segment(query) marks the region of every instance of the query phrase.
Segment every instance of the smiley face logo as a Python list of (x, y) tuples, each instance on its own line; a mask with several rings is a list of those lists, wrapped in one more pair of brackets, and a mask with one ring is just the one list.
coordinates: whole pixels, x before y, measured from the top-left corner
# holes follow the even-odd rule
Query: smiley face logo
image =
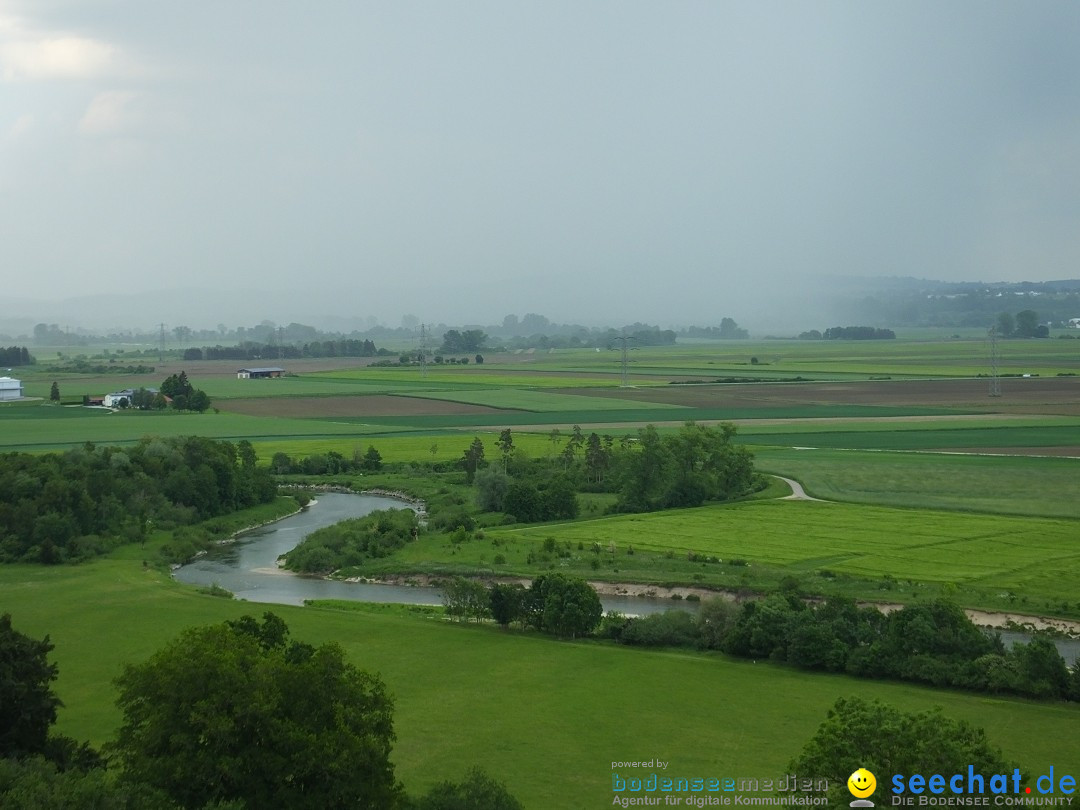
[(848, 788), (852, 795), (859, 799), (863, 799), (869, 796), (875, 791), (877, 783), (874, 774), (864, 768), (860, 768), (851, 774), (848, 780)]

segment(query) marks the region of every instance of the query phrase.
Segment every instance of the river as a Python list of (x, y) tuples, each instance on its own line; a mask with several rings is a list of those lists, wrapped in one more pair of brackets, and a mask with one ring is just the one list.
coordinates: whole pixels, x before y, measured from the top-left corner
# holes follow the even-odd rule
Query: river
[[(387, 497), (320, 492), (317, 504), (302, 512), (244, 533), (233, 542), (222, 545), (173, 572), (177, 581), (204, 586), (217, 585), (233, 593), (237, 598), (253, 602), (301, 605), (307, 600), (336, 599), (372, 602), (442, 605), (442, 593), (435, 587), (351, 583), (295, 574), (278, 568), (277, 558), (297, 545), (304, 537), (317, 529), (351, 518), (360, 517), (379, 509), (407, 508), (404, 502)], [(673, 608), (694, 609), (695, 604), (643, 597), (602, 596), (601, 601), (605, 610), (632, 615), (651, 614)]]
[[(402, 501), (386, 497), (337, 493), (319, 493), (317, 504), (304, 511), (268, 525), (245, 532), (233, 542), (222, 545), (173, 572), (177, 581), (204, 586), (217, 585), (233, 593), (237, 598), (253, 602), (301, 605), (307, 600), (334, 599), (371, 602), (442, 605), (442, 593), (433, 587), (340, 582), (288, 572), (277, 567), (277, 558), (297, 545), (304, 537), (317, 529), (351, 518), (360, 517), (379, 509), (408, 508)], [(605, 611), (615, 611), (628, 615), (646, 615), (671, 609), (696, 610), (698, 603), (655, 598), (605, 595), (600, 598)], [(1080, 639), (1059, 638), (1054, 642), (1070, 667), (1080, 656)], [(1023, 632), (1002, 631), (1001, 636), (1008, 646), (1030, 640), (1031, 636)]]

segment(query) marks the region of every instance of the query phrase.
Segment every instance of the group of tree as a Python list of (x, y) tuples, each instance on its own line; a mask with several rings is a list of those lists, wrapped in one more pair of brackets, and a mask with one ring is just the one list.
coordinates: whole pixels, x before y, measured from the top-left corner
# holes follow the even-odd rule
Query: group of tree
[(1046, 699), (1080, 700), (1080, 664), (1070, 670), (1052, 642), (1041, 636), (1007, 651), (998, 637), (985, 634), (955, 605), (945, 600), (907, 606), (887, 615), (872, 607), (860, 608), (849, 598), (831, 598), (819, 603), (808, 603), (791, 590), (743, 603), (740, 607), (714, 599), (704, 603), (697, 619), (680, 610), (633, 619), (614, 615), (606, 617), (600, 634), (626, 644), (649, 646), (688, 646), (720, 650), (739, 657), (780, 661), (799, 668), (846, 673), (860, 677), (903, 680), (996, 693), (1006, 693)]
[(735, 339), (746, 339), (750, 336), (747, 330), (738, 326), (735, 320), (729, 317), (723, 317), (719, 326), (702, 327), (692, 326), (685, 329), (682, 333), (689, 337), (730, 340)]
[(288, 359), (338, 357), (371, 357), (391, 355), (388, 349), (379, 349), (371, 339), (363, 339), (340, 338), (306, 342), (298, 344), (280, 342), (276, 344), (270, 343), (245, 342), (232, 346), (219, 345), (187, 348), (182, 355), (185, 361), (224, 360), (246, 361), (268, 359)]
[(642, 512), (701, 505), (707, 501), (721, 501), (744, 495), (761, 483), (754, 471), (752, 453), (733, 442), (737, 429), (729, 423), (713, 427), (688, 422), (676, 432), (661, 434), (652, 424), (640, 430), (635, 440), (625, 436), (616, 444), (614, 437), (584, 433), (578, 425), (564, 438), (559, 430), (552, 430), (552, 457), (532, 459), (517, 455), (510, 429), (504, 429), (495, 443), (499, 456), (494, 466), (488, 463), (483, 441), (477, 436), (463, 454), (461, 465), (467, 481), (476, 484), (478, 505), (483, 511), (504, 512), (509, 522), (535, 522), (571, 519), (578, 515), (577, 491), (615, 492), (618, 496), (613, 512)]
[(369, 445), (365, 452), (358, 447), (354, 448), (350, 458), (336, 451), (328, 451), (324, 453), (318, 453), (294, 459), (284, 452), (277, 452), (271, 457), (270, 468), (275, 475), (335, 475), (351, 473), (377, 472), (383, 468), (382, 455), (373, 445)]
[(318, 530), (306, 536), (302, 542), (284, 555), (285, 567), (296, 572), (326, 574), (344, 568), (361, 566), (374, 559), (385, 557), (417, 538), (421, 529), (418, 515), (411, 509), (377, 510), (363, 517), (346, 520)]
[(823, 333), (817, 330), (810, 330), (799, 334), (798, 338), (802, 340), (873, 340), (896, 339), (895, 332), (891, 329), (866, 326), (850, 326), (842, 327), (838, 326), (826, 329)]
[(210, 407), (210, 398), (203, 390), (194, 388), (188, 379), (185, 371), (172, 374), (161, 383), (160, 394), (171, 399), (171, 408), (181, 411), (188, 410), (203, 413)]
[(1016, 313), (1015, 317), (1009, 312), (999, 312), (993, 328), (998, 336), (1009, 338), (1049, 338), (1049, 328), (1044, 324), (1039, 323), (1039, 317), (1037, 311), (1026, 309)]
[(643, 512), (669, 508), (698, 506), (707, 501), (727, 500), (748, 493), (754, 485), (753, 455), (745, 448), (732, 443), (737, 429), (729, 422), (712, 428), (688, 421), (678, 432), (661, 435), (652, 424), (639, 431), (636, 447), (627, 451), (616, 475), (619, 497), (615, 511), (626, 512)]
[(51, 689), (58, 669), (46, 659), (53, 646), (47, 637), (39, 642), (13, 629), (9, 614), (0, 619), (0, 805), (13, 810), (62, 807), (66, 810), (128, 809), (259, 810), (270, 807), (390, 810), (520, 810), (521, 805), (502, 785), (474, 767), (460, 783), (444, 781), (418, 797), (410, 797), (396, 776), (390, 756), (395, 738), (392, 698), (382, 680), (348, 662), (341, 645), (331, 642), (316, 646), (291, 640), (288, 626), (275, 614), (266, 612), (261, 623), (249, 615), (216, 625), (188, 629), (141, 664), (128, 664), (116, 682), (122, 721), (116, 739), (107, 745), (108, 761), (88, 746), (51, 732), (60, 702)]
[(482, 329), (472, 329), (460, 330), (452, 329), (444, 332), (441, 352), (449, 354), (466, 354), (475, 353), (483, 349), (488, 338)]
[(480, 621), (489, 617), (505, 628), (516, 622), (523, 629), (532, 629), (563, 638), (574, 638), (588, 635), (599, 625), (604, 612), (596, 590), (584, 580), (559, 574), (549, 574), (535, 578), (528, 588), (518, 584), (496, 584), (489, 588), (481, 582), (457, 577), (443, 584), (442, 589), (445, 608), (450, 616), (463, 620)]
[(35, 454), (11, 453), (0, 455), (0, 562), (27, 561), (54, 563), (101, 554), (118, 543), (144, 541), (151, 527), (168, 528), (185, 525), (273, 499), (277, 488), (268, 470), (256, 466), (256, 456), (250, 442), (229, 443), (199, 437), (147, 438), (130, 447), (95, 447), (92, 443), (60, 453)]
[(0, 347), (0, 366), (9, 367), (33, 365), (36, 361), (30, 354), (26, 346), (10, 346), (8, 348)]

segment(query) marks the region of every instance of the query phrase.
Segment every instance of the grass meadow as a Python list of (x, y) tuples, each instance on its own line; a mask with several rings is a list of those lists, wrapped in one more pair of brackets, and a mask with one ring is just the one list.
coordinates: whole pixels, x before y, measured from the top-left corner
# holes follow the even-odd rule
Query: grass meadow
[[(1077, 477), (1080, 470), (1080, 459), (1010, 455), (985, 455), (855, 450), (756, 448), (756, 466), (761, 470), (797, 478), (811, 494), (822, 499), (903, 507), (1080, 519), (1080, 500), (1077, 496)], [(1080, 541), (1080, 525), (1076, 534)]]
[[(273, 606), (298, 639), (314, 643), (337, 641), (355, 664), (380, 674), (395, 696), (397, 741), (391, 758), (408, 790), (418, 792), (440, 779), (459, 778), (468, 766), (479, 763), (532, 808), (591, 808), (611, 805), (611, 761), (659, 758), (670, 762), (669, 775), (780, 777), (838, 697), (856, 695), (915, 711), (940, 705), (947, 716), (966, 719), (982, 727), (1026, 773), (1043, 773), (1048, 764), (1080, 763), (1079, 708), (800, 672), (772, 665), (684, 651), (647, 651), (594, 642), (565, 642), (399, 612)], [(49, 633), (60, 674), (56, 687), (65, 704), (59, 716), (59, 731), (100, 744), (111, 737), (119, 721), (112, 681), (125, 663), (141, 661), (184, 628), (262, 612), (267, 606), (218, 599), (175, 584), (162, 572), (144, 569), (136, 559), (113, 559), (52, 569), (11, 565), (0, 569), (0, 611), (12, 611), (16, 628), (38, 638)]]

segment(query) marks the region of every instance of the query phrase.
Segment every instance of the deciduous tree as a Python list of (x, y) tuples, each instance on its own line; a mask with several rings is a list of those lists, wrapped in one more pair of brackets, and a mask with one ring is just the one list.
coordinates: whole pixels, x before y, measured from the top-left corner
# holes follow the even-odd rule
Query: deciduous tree
[(273, 614), (266, 614), (261, 626), (251, 618), (188, 630), (142, 664), (128, 666), (117, 681), (123, 721), (113, 748), (126, 777), (161, 789), (182, 807), (201, 807), (207, 803), (238, 801), (245, 807), (334, 808), (389, 808), (397, 804), (401, 792), (388, 757), (393, 739), (392, 701), (379, 679), (349, 664), (337, 643), (317, 647), (287, 641), (288, 629)]
[[(882, 778), (883, 774), (913, 774), (930, 772), (943, 774), (968, 773), (969, 766), (988, 781), (995, 774), (1012, 774), (1015, 766), (1005, 760), (1000, 750), (990, 744), (984, 731), (967, 723), (942, 716), (940, 709), (913, 714), (903, 712), (887, 704), (854, 697), (839, 699), (829, 711), (826, 719), (790, 766), (791, 772), (828, 779), (830, 806), (844, 806), (851, 800), (846, 788), (848, 776), (861, 766)], [(883, 786), (879, 783), (878, 794), (884, 795)]]

